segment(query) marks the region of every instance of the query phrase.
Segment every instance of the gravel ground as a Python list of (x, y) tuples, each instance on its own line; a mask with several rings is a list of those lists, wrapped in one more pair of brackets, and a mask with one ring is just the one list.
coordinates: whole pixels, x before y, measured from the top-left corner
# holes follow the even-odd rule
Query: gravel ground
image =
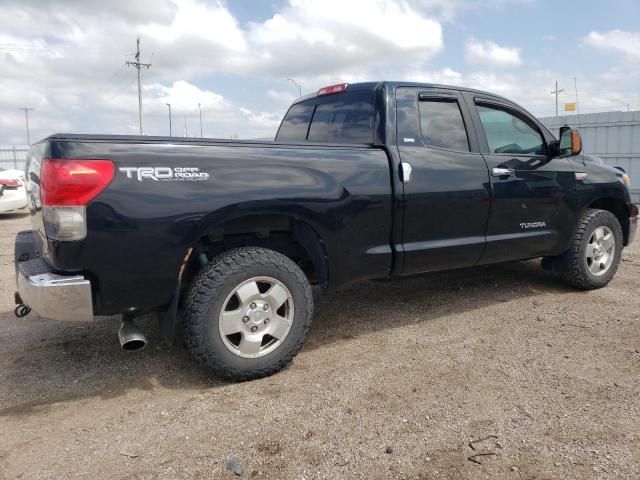
[(391, 282), (363, 283), (329, 294), (316, 293), (316, 317), (305, 348), (286, 371), (262, 380), (238, 384), (220, 382), (194, 363), (180, 346), (170, 352), (161, 346), (151, 317), (139, 322), (152, 341), (143, 353), (121, 352), (116, 336), (118, 318), (104, 318), (87, 325), (43, 320), (32, 314), (20, 320), (13, 316), (13, 236), (29, 224), (27, 215), (11, 215), (0, 220), (0, 478), (104, 478), (117, 479), (236, 478), (228, 463), (246, 478), (297, 479), (363, 478), (540, 479), (640, 478), (640, 244), (625, 250), (620, 270), (609, 287), (591, 292), (572, 291), (539, 269), (538, 262), (526, 262), (443, 273)]

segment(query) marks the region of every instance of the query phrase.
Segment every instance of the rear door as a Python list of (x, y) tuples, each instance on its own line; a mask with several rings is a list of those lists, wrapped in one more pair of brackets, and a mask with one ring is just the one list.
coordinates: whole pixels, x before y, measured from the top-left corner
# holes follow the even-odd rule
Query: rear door
[(490, 209), (490, 184), (486, 164), (480, 152), (470, 116), (458, 91), (436, 88), (401, 87), (396, 89), (397, 127), (398, 148), (403, 168), (403, 215), (402, 243), (404, 252), (403, 274), (408, 274), (473, 265), (480, 259), (485, 243), (484, 234)]
[(486, 230), (487, 244), (480, 263), (488, 263), (520, 259), (558, 253), (564, 248), (573, 227), (573, 210), (569, 194), (575, 182), (575, 174), (566, 158), (551, 158), (548, 153), (547, 139), (537, 122), (525, 111), (516, 105), (494, 97), (479, 97), (467, 92), (466, 99), (476, 122), (479, 142), (489, 169), (493, 194), (491, 212)]

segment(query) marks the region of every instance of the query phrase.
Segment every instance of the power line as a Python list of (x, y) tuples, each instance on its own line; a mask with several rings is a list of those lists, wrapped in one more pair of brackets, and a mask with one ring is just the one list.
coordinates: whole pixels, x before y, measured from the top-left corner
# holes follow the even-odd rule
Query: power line
[(606, 98), (606, 100), (613, 101), (621, 104), (626, 106), (627, 108), (627, 112), (631, 111), (630, 110), (630, 103), (624, 102), (624, 101), (612, 98)]
[(123, 80), (127, 81), (127, 71), (126, 66), (127, 65), (123, 64), (112, 74), (102, 87), (97, 90), (95, 95), (98, 96), (105, 94), (111, 93), (121, 86)]
[(105, 102), (107, 102), (116, 97), (122, 93), (135, 83), (135, 79), (133, 82), (129, 79), (124, 78), (125, 82), (121, 82), (117, 87), (115, 84), (111, 94), (109, 95), (105, 98)]
[(151, 63), (142, 63), (140, 60), (140, 37), (137, 37), (137, 45), (135, 57), (135, 62), (127, 61), (126, 64), (128, 66), (134, 66), (137, 71), (138, 92), (139, 114), (139, 127), (140, 135), (143, 135), (143, 118), (141, 86), (141, 68), (146, 67), (148, 70), (151, 66)]
[(104, 54), (116, 54), (120, 55), (121, 51), (115, 48), (93, 47), (86, 47), (66, 44), (64, 45), (58, 44), (54, 45), (43, 43), (25, 43), (21, 44), (17, 43), (0, 43), (0, 50), (5, 51), (28, 51), (39, 52), (58, 53), (83, 51), (92, 52), (98, 52)]

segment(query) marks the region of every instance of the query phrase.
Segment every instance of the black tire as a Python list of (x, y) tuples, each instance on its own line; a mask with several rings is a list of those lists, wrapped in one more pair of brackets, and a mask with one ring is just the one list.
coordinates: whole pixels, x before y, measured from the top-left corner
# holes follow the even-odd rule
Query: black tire
[[(215, 258), (199, 274), (190, 287), (184, 309), (187, 345), (198, 362), (212, 370), (219, 377), (236, 381), (242, 381), (264, 377), (277, 372), (289, 364), (304, 343), (313, 316), (313, 298), (311, 288), (305, 275), (295, 262), (287, 257), (269, 249), (253, 247), (245, 247), (228, 251)], [(225, 344), (219, 331), (219, 317), (226, 299), (236, 287), (246, 280), (262, 276), (271, 277), (283, 283), (291, 294), (293, 301), (293, 318), (289, 332), (276, 349), (258, 358), (244, 358), (231, 351)]]
[[(618, 219), (609, 211), (594, 209), (587, 209), (581, 216), (578, 222), (570, 248), (566, 253), (556, 259), (566, 266), (565, 271), (561, 274), (561, 278), (570, 285), (580, 289), (587, 290), (601, 288), (607, 285), (615, 274), (619, 266), (623, 244), (623, 233)], [(587, 246), (591, 237), (596, 229), (603, 226), (607, 227), (613, 232), (615, 243), (615, 249), (612, 262), (607, 271), (599, 276), (594, 275), (588, 268), (586, 253)]]

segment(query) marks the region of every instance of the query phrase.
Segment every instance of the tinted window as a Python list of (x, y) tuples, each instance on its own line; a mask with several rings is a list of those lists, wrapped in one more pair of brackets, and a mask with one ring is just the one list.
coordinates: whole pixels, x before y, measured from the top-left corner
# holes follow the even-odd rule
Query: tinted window
[(470, 151), (467, 134), (460, 109), (457, 101), (435, 100), (419, 101), (420, 120), (422, 140), (425, 145), (435, 147), (459, 151)]
[(373, 139), (373, 128), (374, 116), (373, 95), (367, 92), (366, 94), (354, 94), (340, 98), (333, 102), (318, 104), (315, 109), (309, 130), (308, 139), (311, 142), (342, 143), (371, 143)]
[(284, 120), (276, 137), (277, 141), (291, 141), (302, 142), (306, 141), (326, 143), (373, 143), (373, 127), (375, 114), (373, 92), (367, 91), (340, 94), (326, 97), (319, 97), (291, 107)]
[(545, 145), (542, 137), (538, 130), (517, 116), (497, 107), (491, 107), (483, 105), (477, 105), (477, 107), (491, 153), (499, 153), (541, 155), (545, 154)]
[(306, 140), (307, 132), (313, 111), (313, 105), (309, 104), (296, 104), (289, 109), (281, 126), (277, 134), (276, 139), (280, 141), (296, 141), (301, 142)]

